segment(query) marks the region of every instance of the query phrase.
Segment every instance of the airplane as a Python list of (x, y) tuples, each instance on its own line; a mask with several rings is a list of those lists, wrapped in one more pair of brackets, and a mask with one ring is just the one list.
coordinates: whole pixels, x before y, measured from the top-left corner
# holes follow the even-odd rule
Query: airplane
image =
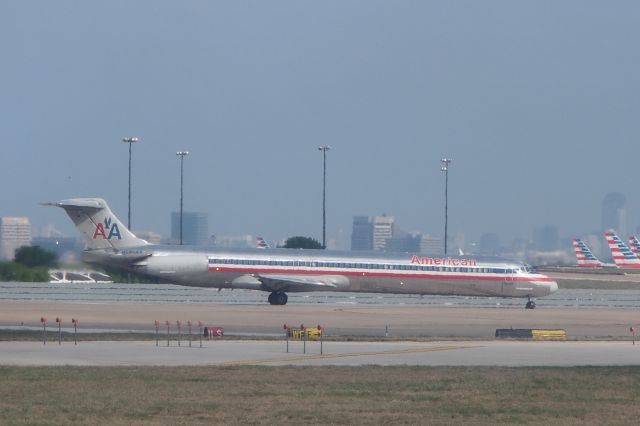
[(533, 309), (536, 305), (532, 298), (546, 296), (556, 291), (559, 287), (554, 280), (533, 270), (530, 266), (522, 263), (497, 259), (484, 260), (473, 257), (433, 257), (418, 255), (338, 252), (322, 250), (265, 249), (232, 249), (192, 247), (179, 245), (155, 245), (137, 237), (112, 213), (105, 200), (98, 198), (75, 198), (44, 204), (63, 208), (81, 233), (87, 246), (83, 253), (83, 260), (88, 263), (108, 266), (128, 272), (179, 285), (236, 289), (251, 289), (269, 292), (268, 302), (273, 305), (285, 305), (288, 300), (287, 292), (325, 291), (503, 297), (527, 298), (526, 309)]
[(640, 257), (640, 240), (635, 236), (630, 236), (628, 237), (629, 247), (631, 250), (636, 256)]
[(573, 246), (579, 267), (596, 268), (601, 268), (606, 265), (594, 256), (585, 242), (577, 238), (573, 240)]
[(262, 237), (258, 236), (256, 239), (256, 247), (262, 249), (267, 249), (271, 248), (270, 246)]
[(614, 230), (609, 230), (604, 234), (612, 254), (613, 261), (619, 268), (640, 268), (640, 258), (633, 253), (626, 244), (624, 244), (620, 238), (616, 234)]

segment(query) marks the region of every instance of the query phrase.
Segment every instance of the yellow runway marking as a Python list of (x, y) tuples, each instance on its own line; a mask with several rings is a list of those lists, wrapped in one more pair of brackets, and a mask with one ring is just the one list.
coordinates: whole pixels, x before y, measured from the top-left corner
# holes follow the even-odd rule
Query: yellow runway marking
[(230, 366), (253, 365), (277, 363), (286, 362), (331, 359), (365, 356), (398, 355), (406, 354), (434, 352), (479, 347), (479, 345), (468, 346), (454, 345), (449, 345), (445, 346), (441, 346), (425, 348), (411, 348), (382, 351), (364, 352), (350, 352), (338, 354), (313, 354), (285, 356), (277, 358), (258, 359), (230, 361), (212, 364), (218, 366)]

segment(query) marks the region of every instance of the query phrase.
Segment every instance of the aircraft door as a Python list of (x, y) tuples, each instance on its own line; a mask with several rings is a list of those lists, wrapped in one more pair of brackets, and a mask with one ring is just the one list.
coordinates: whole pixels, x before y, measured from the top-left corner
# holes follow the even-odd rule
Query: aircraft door
[(502, 282), (501, 295), (506, 296), (511, 295), (514, 291), (514, 285), (515, 279), (514, 274), (514, 270), (509, 268), (505, 268), (505, 276)]

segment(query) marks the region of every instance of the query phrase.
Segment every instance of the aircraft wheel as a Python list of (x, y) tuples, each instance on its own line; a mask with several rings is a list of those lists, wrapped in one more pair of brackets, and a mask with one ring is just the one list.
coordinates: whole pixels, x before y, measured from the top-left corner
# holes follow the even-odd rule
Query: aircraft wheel
[(531, 300), (530, 300), (526, 303), (525, 308), (526, 309), (535, 309), (536, 305), (535, 301)]
[(286, 304), (288, 300), (288, 296), (284, 293), (272, 292), (268, 297), (268, 302), (273, 305), (284, 305)]
[(280, 305), (284, 305), (286, 304), (288, 300), (288, 296), (284, 293), (275, 293), (274, 298), (275, 304)]

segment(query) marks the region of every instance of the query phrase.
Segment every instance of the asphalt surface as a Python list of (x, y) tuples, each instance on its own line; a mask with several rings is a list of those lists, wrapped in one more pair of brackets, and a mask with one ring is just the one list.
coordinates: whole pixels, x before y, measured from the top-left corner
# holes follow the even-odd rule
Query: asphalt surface
[[(48, 342), (0, 342), (0, 365), (52, 365), (130, 366), (145, 365), (172, 366), (238, 365), (381, 365), (540, 366), (609, 365), (640, 365), (640, 345), (631, 345), (629, 327), (640, 324), (640, 312), (636, 309), (596, 308), (550, 308), (530, 310), (498, 307), (448, 307), (316, 304), (283, 306), (170, 303), (66, 303), (58, 301), (0, 301), (0, 330), (42, 330), (41, 317), (48, 318)], [(283, 324), (314, 326), (320, 324), (325, 328), (327, 336), (356, 336), (363, 339), (388, 337), (390, 341), (361, 342), (345, 341), (323, 342), (323, 355), (318, 342), (308, 342), (304, 354), (302, 341), (291, 341), (287, 354)], [(496, 328), (558, 328), (566, 330), (569, 342), (501, 341), (493, 340)], [(83, 332), (155, 332), (155, 319), (161, 322), (159, 347), (154, 341), (118, 342), (83, 341)], [(203, 341), (203, 348), (199, 348), (198, 321), (206, 325), (223, 327), (227, 335), (266, 336), (276, 340), (227, 340)], [(78, 345), (65, 340), (58, 346), (56, 317), (62, 318), (62, 331), (73, 332), (71, 318), (78, 319), (80, 338)], [(188, 320), (193, 322), (192, 348), (187, 345)], [(182, 341), (178, 347), (176, 320), (182, 321)], [(165, 321), (170, 321), (170, 346), (167, 346)], [(427, 343), (402, 340), (416, 337), (430, 338)], [(611, 338), (624, 341), (589, 341)]]
[(0, 342), (0, 364), (19, 366), (211, 366), (256, 365), (272, 366), (285, 365), (319, 366), (326, 365), (358, 366), (367, 365), (472, 366), (595, 366), (640, 365), (640, 345), (634, 345), (630, 342), (521, 342), (485, 341), (463, 342), (455, 341), (425, 342), (324, 342), (321, 355), (319, 342), (307, 342), (305, 354), (302, 341), (289, 342), (289, 352), (286, 353), (286, 341), (205, 341), (201, 349), (198, 341), (193, 341), (190, 348), (187, 341), (182, 341), (180, 348), (174, 340), (169, 347), (165, 339), (156, 346), (154, 342), (81, 342), (76, 346), (71, 341), (60, 345), (56, 342)]
[(64, 330), (71, 331), (71, 318), (79, 320), (79, 331), (153, 332), (155, 319), (163, 323), (170, 321), (173, 333), (178, 319), (185, 326), (190, 319), (194, 325), (200, 321), (205, 325), (222, 327), (229, 334), (254, 336), (283, 334), (283, 325), (296, 326), (300, 325), (325, 327), (327, 336), (389, 337), (396, 338), (424, 337), (441, 339), (454, 338), (492, 339), (497, 328), (554, 328), (565, 329), (569, 339), (630, 339), (629, 327), (640, 325), (640, 313), (639, 309), (593, 308), (539, 308), (532, 310), (491, 307), (474, 308), (468, 307), (376, 306), (350, 306), (330, 304), (273, 306), (269, 305), (181, 304), (118, 303), (90, 304), (50, 302), (25, 302), (3, 301), (0, 305), (0, 329), (37, 329), (41, 327), (40, 318), (46, 316), (50, 328), (57, 327), (56, 317), (62, 318)]

